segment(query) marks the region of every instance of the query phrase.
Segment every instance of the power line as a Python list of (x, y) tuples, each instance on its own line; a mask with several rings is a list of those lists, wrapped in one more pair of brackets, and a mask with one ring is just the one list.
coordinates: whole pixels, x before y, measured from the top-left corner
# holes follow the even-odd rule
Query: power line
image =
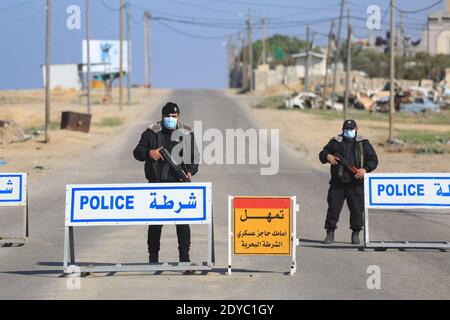
[(4, 12), (16, 9), (17, 8), (25, 6), (39, 1), (40, 2), (42, 1), (38, 0), (32, 0), (30, 1), (29, 1), (18, 4), (12, 6), (6, 7), (0, 9), (0, 12)]
[(431, 5), (421, 9), (413, 10), (404, 10), (399, 8), (395, 6), (394, 8), (400, 12), (410, 14), (420, 13), (428, 10), (442, 3), (445, 0), (440, 0), (435, 3)]
[(182, 1), (176, 0), (167, 0), (169, 1), (180, 5), (192, 7), (201, 9), (209, 11), (223, 13), (237, 15), (237, 12), (235, 12), (219, 9), (213, 8), (195, 4), (187, 3)]
[(217, 36), (203, 36), (190, 33), (180, 30), (169, 25), (159, 19), (152, 18), (156, 21), (156, 22), (173, 31), (180, 34), (190, 37), (198, 39), (211, 40), (223, 39), (229, 37), (227, 36), (232, 36), (238, 34), (236, 33), (238, 32), (229, 34)]
[(29, 18), (33, 16), (37, 13), (44, 2), (44, 0), (38, 0), (38, 2), (28, 13), (21, 15), (23, 14), (17, 15), (12, 16), (17, 19)]
[[(321, 8), (308, 7), (296, 6), (280, 4), (266, 4), (257, 2), (245, 1), (224, 0), (210, 0), (208, 1), (216, 2), (220, 2), (232, 4), (248, 5), (272, 8), (282, 8), (293, 9), (314, 10), (318, 10)], [(324, 10), (330, 7), (331, 6), (328, 6), (323, 9)]]
[(157, 10), (155, 10), (132, 4), (131, 6), (137, 9), (141, 10), (145, 12), (148, 11), (169, 17), (179, 18), (182, 19), (193, 20), (197, 21), (198, 20), (212, 21), (235, 22), (239, 22), (243, 23), (244, 22), (236, 19), (225, 19), (215, 18), (197, 17), (193, 17), (178, 15), (173, 14)]
[(304, 11), (299, 11), (292, 14), (274, 17), (269, 20), (279, 20), (292, 17), (298, 16), (298, 15), (311, 13), (313, 12), (327, 10), (334, 11), (336, 10), (330, 8), (337, 7), (340, 5), (334, 5), (325, 7), (317, 8), (311, 8)]
[(120, 10), (120, 8), (114, 8), (105, 3), (104, 0), (100, 0), (100, 2), (104, 7), (110, 11), (115, 12), (121, 11)]

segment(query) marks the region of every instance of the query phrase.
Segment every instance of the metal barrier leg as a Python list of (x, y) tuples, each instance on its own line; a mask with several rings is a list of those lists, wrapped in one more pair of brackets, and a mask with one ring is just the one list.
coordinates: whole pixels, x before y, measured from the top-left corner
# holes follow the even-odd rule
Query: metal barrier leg
[(290, 275), (292, 276), (296, 273), (297, 269), (296, 257), (297, 241), (297, 235), (296, 231), (297, 225), (296, 219), (299, 209), (297, 205), (296, 197), (291, 197), (292, 219), (292, 235), (291, 233), (292, 262), (290, 271)]
[(75, 258), (74, 241), (74, 232), (73, 227), (69, 227), (69, 239), (70, 257), (70, 262), (73, 266), (75, 263)]
[(213, 225), (213, 211), (211, 214), (211, 222), (208, 226), (208, 257), (207, 264), (210, 268), (211, 267), (214, 265), (214, 244)]
[(28, 201), (25, 207), (24, 206), (23, 215), (23, 237), (25, 241), (29, 236), (29, 220), (28, 222), (29, 217), (28, 206)]
[(64, 247), (63, 264), (64, 270), (67, 270), (68, 266), (70, 252), (70, 248), (69, 241), (70, 243), (69, 231), (69, 227), (65, 227), (64, 238)]
[(364, 225), (364, 239), (365, 247), (367, 247), (370, 241), (369, 234), (369, 216), (368, 212), (369, 210), (366, 206), (365, 208)]
[(231, 215), (232, 205), (233, 197), (229, 196), (228, 199), (228, 270), (227, 274), (231, 276), (232, 270), (231, 271), (232, 266), (232, 236), (233, 238), (231, 223), (232, 216)]

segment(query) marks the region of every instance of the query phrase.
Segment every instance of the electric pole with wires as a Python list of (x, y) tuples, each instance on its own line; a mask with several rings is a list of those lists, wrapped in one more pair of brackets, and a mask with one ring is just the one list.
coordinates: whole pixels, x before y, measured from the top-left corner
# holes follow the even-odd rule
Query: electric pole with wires
[(251, 12), (249, 9), (248, 22), (247, 20), (248, 38), (248, 66), (246, 71), (248, 75), (247, 74), (248, 80), (248, 87), (247, 87), (250, 92), (253, 90), (253, 42), (252, 38), (253, 34), (252, 25), (252, 17)]
[(150, 88), (152, 87), (151, 78), (151, 24), (151, 15), (149, 12), (145, 12), (144, 15), (144, 52), (145, 62), (144, 60), (145, 86), (146, 88)]
[(305, 63), (304, 70), (305, 74), (304, 83), (304, 90), (305, 92), (309, 92), (309, 76), (310, 56), (310, 35), (311, 37), (310, 27), (311, 26), (307, 25), (306, 32), (306, 48)]
[(90, 37), (91, 39), (90, 32), (90, 0), (86, 0), (86, 43), (87, 71), (86, 79), (87, 99), (87, 110), (88, 114), (91, 114), (92, 110), (91, 109), (91, 86), (90, 88), (91, 80), (91, 72), (90, 51)]
[(326, 61), (326, 66), (324, 84), (323, 97), (324, 101), (324, 105), (325, 107), (328, 100), (328, 70), (330, 65), (330, 61), (331, 53), (333, 48), (334, 34), (333, 35), (335, 25), (335, 21), (333, 20), (332, 19), (328, 42), (328, 47)]
[(127, 105), (131, 105), (131, 89), (132, 85), (131, 70), (131, 63), (132, 58), (131, 47), (131, 14), (129, 11), (129, 4), (126, 4), (127, 16), (126, 14), (127, 20)]
[(347, 50), (346, 63), (346, 71), (344, 99), (344, 108), (343, 112), (344, 120), (348, 120), (349, 99), (351, 88), (351, 71), (352, 39), (352, 27), (351, 23), (350, 8), (348, 11), (348, 30), (347, 45), (346, 52)]
[(46, 55), (45, 62), (45, 143), (50, 143), (49, 128), (50, 121), (51, 103), (51, 81), (50, 77), (51, 77), (50, 71), (51, 63), (51, 45), (52, 23), (52, 0), (47, 0), (46, 7), (46, 42), (45, 57)]
[(393, 137), (393, 120), (395, 109), (395, 42), (394, 38), (395, 30), (395, 0), (390, 0), (390, 93), (389, 116), (389, 136), (388, 141), (392, 141)]
[(120, 51), (119, 57), (120, 61), (119, 80), (119, 110), (122, 111), (123, 109), (123, 83), (124, 61), (123, 45), (124, 39), (124, 11), (125, 7), (124, 0), (120, 0), (120, 47), (119, 51)]
[(267, 18), (263, 16), (261, 20), (262, 44), (262, 64), (264, 64), (264, 66), (267, 62), (267, 57), (266, 38), (267, 36), (266, 31), (266, 26)]
[(334, 66), (333, 75), (332, 96), (331, 98), (332, 102), (332, 109), (334, 109), (334, 105), (336, 101), (336, 89), (337, 71), (337, 67), (339, 51), (340, 40), (342, 24), (344, 12), (345, 2), (345, 0), (341, 0), (340, 16), (339, 21), (337, 35), (337, 37), (335, 45)]

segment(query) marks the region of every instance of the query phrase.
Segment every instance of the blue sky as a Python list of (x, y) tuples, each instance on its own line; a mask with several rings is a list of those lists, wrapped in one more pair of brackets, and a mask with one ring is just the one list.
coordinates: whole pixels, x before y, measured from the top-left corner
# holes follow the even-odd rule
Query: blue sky
[[(132, 26), (133, 56), (133, 83), (139, 84), (143, 82), (144, 76), (143, 21), (142, 23), (143, 8), (147, 8), (155, 16), (186, 20), (194, 18), (211, 21), (204, 26), (182, 24), (166, 20), (164, 25), (154, 21), (152, 25), (153, 82), (155, 87), (166, 88), (225, 88), (227, 83), (225, 35), (241, 32), (245, 33), (245, 21), (247, 13), (251, 8), (255, 21), (259, 21), (263, 15), (276, 22), (267, 30), (267, 34), (282, 33), (294, 36), (304, 37), (306, 30), (305, 21), (310, 21), (311, 27), (316, 33), (316, 44), (325, 44), (330, 25), (329, 19), (339, 16), (338, 0), (170, 0), (129, 0), (134, 22)], [(2, 41), (2, 49), (0, 55), (1, 66), (0, 89), (42, 88), (42, 78), (40, 65), (44, 63), (45, 25), (45, 0), (0, 0), (0, 33)], [(53, 0), (53, 28), (52, 63), (80, 63), (82, 57), (81, 42), (85, 35), (84, 24), (84, 0)], [(91, 0), (92, 20), (92, 39), (119, 39), (119, 15), (116, 10), (119, 6), (119, 0)], [(364, 10), (371, 4), (379, 5), (383, 11), (388, 5), (388, 0), (351, 0), (349, 6), (353, 15), (359, 18), (368, 17)], [(406, 30), (414, 38), (418, 38), (426, 20), (425, 13), (409, 14), (405, 16)], [(82, 30), (66, 29), (67, 9), (69, 5), (79, 5), (82, 10)], [(420, 9), (437, 2), (437, 0), (397, 0), (397, 7), (406, 10)], [(354, 20), (356, 38), (368, 35), (364, 20)], [(281, 28), (275, 25), (284, 21), (299, 21), (298, 25)], [(428, 12), (444, 10), (444, 2)], [(254, 39), (260, 39), (260, 30), (255, 28)], [(186, 33), (194, 36), (209, 37), (215, 39), (202, 39), (187, 36)], [(382, 26), (388, 27), (388, 14)]]

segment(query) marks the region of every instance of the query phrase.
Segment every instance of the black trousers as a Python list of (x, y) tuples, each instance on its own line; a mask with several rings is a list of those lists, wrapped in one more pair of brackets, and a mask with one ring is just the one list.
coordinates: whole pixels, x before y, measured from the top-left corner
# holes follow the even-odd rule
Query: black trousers
[(333, 231), (337, 228), (337, 224), (345, 201), (346, 199), (350, 212), (350, 229), (354, 231), (361, 231), (364, 224), (364, 184), (349, 183), (345, 184), (331, 184), (329, 188), (327, 200), (328, 202), (328, 207), (327, 216), (325, 224), (325, 230)]
[[(189, 254), (191, 234), (189, 225), (176, 225), (176, 227), (178, 242), (179, 258), (180, 262), (190, 262)], [(162, 225), (150, 225), (148, 229), (148, 241), (147, 241), (150, 260), (157, 263), (160, 247), (160, 242), (162, 227)]]

